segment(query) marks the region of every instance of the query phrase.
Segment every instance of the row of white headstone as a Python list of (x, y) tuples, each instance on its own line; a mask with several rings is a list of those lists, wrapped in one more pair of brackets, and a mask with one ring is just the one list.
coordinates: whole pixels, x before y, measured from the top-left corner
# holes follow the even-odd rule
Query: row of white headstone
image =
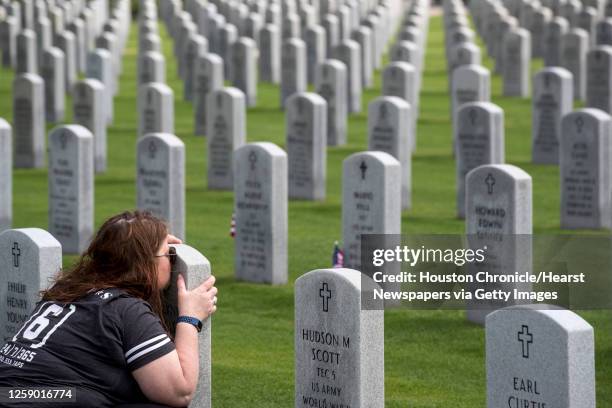
[[(608, 110), (603, 101), (610, 98), (610, 88), (595, 79), (604, 76), (612, 77), (612, 49), (599, 46), (583, 54), (587, 76), (592, 84), (587, 89), (587, 109), (573, 110), (573, 73), (561, 67), (547, 67), (536, 73), (533, 79), (532, 157), (534, 163), (549, 164), (559, 164), (561, 184), (561, 228), (603, 228), (612, 226), (611, 187), (612, 168), (609, 164), (612, 152), (610, 141), (612, 137)], [(453, 92), (454, 134), (457, 168), (457, 200), (458, 216), (463, 217), (465, 174), (478, 165), (504, 162), (503, 110), (490, 103), (490, 82), (488, 70), (473, 63), (459, 66), (452, 73)], [(467, 31), (465, 7), (457, 2), (446, 2), (446, 25), (448, 33)], [(513, 71), (516, 64), (510, 63)], [(529, 58), (525, 64), (529, 68)], [(481, 101), (474, 104), (473, 99)]]
[[(78, 253), (86, 247), (93, 228), (93, 176), (88, 173), (90, 165), (95, 172), (104, 172), (107, 166), (106, 151), (106, 126), (112, 122), (113, 95), (117, 90), (117, 77), (120, 72), (121, 54), (126, 42), (131, 18), (129, 0), (117, 1), (109, 14), (106, 1), (98, 0), (87, 3), (80, 1), (59, 5), (42, 2), (13, 2), (1, 8), (5, 14), (0, 23), (0, 34), (15, 31), (16, 35), (7, 37), (7, 42), (2, 42), (3, 64), (17, 68), (13, 86), (13, 126), (3, 120), (0, 124), (0, 198), (0, 231), (9, 228), (12, 223), (12, 168), (37, 168), (45, 166), (46, 149), (45, 122), (61, 122), (64, 118), (66, 92), (72, 93), (73, 125), (56, 129), (49, 137), (49, 228), (71, 253)], [(61, 49), (63, 34), (73, 40), (71, 47)], [(51, 146), (55, 135), (69, 135), (58, 137), (62, 142), (56, 147)], [(85, 72), (86, 79), (76, 81), (76, 74)], [(40, 65), (36, 63), (39, 52), (50, 59), (40, 58)], [(87, 59), (84, 65), (76, 62), (80, 56)], [(68, 66), (75, 66), (74, 75), (69, 74)], [(33, 31), (33, 23), (40, 31)]]

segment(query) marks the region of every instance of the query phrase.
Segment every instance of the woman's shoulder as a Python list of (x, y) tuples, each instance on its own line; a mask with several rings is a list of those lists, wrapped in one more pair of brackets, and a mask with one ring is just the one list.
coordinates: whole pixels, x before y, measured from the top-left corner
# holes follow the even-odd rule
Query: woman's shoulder
[(106, 288), (104, 289), (94, 289), (81, 299), (82, 302), (92, 302), (101, 306), (105, 309), (109, 309), (116, 310), (122, 313), (126, 310), (137, 309), (146, 309), (150, 311), (151, 307), (147, 301), (130, 293), (126, 290), (121, 288)]

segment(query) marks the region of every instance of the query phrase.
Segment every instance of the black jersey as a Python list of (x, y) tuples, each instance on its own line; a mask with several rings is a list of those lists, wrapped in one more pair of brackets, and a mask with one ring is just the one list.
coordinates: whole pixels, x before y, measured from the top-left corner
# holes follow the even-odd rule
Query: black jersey
[(133, 297), (118, 289), (99, 290), (73, 303), (40, 301), (22, 328), (0, 349), (0, 387), (76, 387), (76, 403), (37, 405), (29, 402), (22, 405), (14, 404), (6, 405), (19, 407), (58, 406), (86, 408), (97, 408), (110, 407), (124, 403), (146, 402), (147, 401), (130, 372), (174, 350), (175, 346), (164, 330), (160, 320), (148, 303), (141, 299)]

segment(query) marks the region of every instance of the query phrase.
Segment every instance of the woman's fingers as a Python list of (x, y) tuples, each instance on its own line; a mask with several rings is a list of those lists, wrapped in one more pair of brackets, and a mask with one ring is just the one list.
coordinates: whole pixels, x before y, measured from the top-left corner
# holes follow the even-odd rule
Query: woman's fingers
[(168, 244), (182, 244), (182, 240), (171, 234), (168, 234), (167, 236), (168, 240)]
[(177, 285), (178, 293), (181, 294), (185, 293), (186, 291), (186, 287), (184, 279), (182, 275), (182, 274), (179, 273), (177, 279)]

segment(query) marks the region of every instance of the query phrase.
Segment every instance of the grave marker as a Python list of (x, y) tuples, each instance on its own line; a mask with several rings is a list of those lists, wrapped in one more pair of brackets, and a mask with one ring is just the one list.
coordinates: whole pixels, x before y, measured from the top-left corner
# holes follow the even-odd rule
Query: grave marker
[(3, 272), (0, 276), (0, 340), (4, 342), (11, 338), (27, 320), (35, 305), (39, 300), (39, 291), (48, 288), (49, 280), (58, 274), (62, 266), (62, 251), (61, 244), (48, 232), (37, 228), (9, 229), (0, 234), (0, 268)]
[(14, 137), (14, 168), (40, 168), (44, 166), (45, 143), (45, 130), (44, 119), (45, 115), (44, 100), (44, 82), (37, 74), (26, 73), (15, 76), (13, 83), (13, 115)]
[(245, 95), (238, 88), (221, 88), (208, 93), (206, 104), (206, 115), (207, 159), (207, 166), (208, 188), (212, 189), (231, 190), (235, 185), (233, 178), (235, 150), (246, 143), (246, 106)]
[(597, 108), (608, 113), (612, 113), (612, 47), (608, 46), (598, 46), (590, 50), (587, 54), (587, 76), (586, 101), (585, 105), (588, 107)]
[(349, 113), (357, 113), (361, 112), (361, 106), (362, 84), (361, 76), (360, 53), (360, 49), (359, 44), (352, 40), (344, 40), (334, 48), (334, 58), (339, 60), (345, 64), (347, 68), (347, 74), (348, 82), (347, 91), (348, 109)]
[(284, 109), (287, 100), (292, 94), (305, 92), (307, 87), (306, 68), (306, 50), (305, 43), (301, 40), (297, 38), (291, 38), (283, 43), (282, 49), (281, 78), (281, 90), (280, 94), (281, 100), (281, 105)]
[(232, 51), (232, 70), (231, 68), (233, 86), (242, 91), (246, 98), (246, 103), (248, 107), (255, 107), (257, 103), (257, 47), (255, 41), (250, 38), (242, 37), (233, 44)]
[[(176, 252), (176, 261), (172, 268), (171, 286), (164, 292), (167, 294), (164, 300), (165, 307), (164, 314), (167, 322), (176, 322), (179, 313), (177, 295), (176, 278), (180, 273), (184, 278), (187, 290), (193, 290), (212, 275), (210, 263), (206, 257), (196, 249), (188, 245), (182, 244), (173, 246)], [(211, 380), (211, 316), (202, 322), (202, 329), (198, 336), (198, 346), (199, 374), (196, 391), (189, 405), (199, 408), (210, 408), (212, 391)]]
[(327, 140), (326, 136), (327, 124), (327, 108), (325, 100), (319, 95), (311, 93), (300, 93), (292, 95), (287, 101), (286, 110), (286, 145), (288, 160), (288, 178), (289, 198), (312, 200), (325, 200), (326, 176), (326, 156)]
[(165, 84), (159, 83), (148, 83), (141, 86), (139, 90), (138, 100), (139, 118), (139, 124), (138, 135), (143, 136), (149, 133), (166, 133), (173, 134), (174, 130), (174, 102), (172, 89)]
[(549, 307), (549, 311), (544, 309), (545, 305), (528, 305), (505, 308), (490, 314), (486, 321), (487, 408), (517, 404), (522, 406), (559, 407), (596, 407), (595, 378), (594, 336), (592, 327), (583, 319), (571, 311)]
[(529, 31), (520, 28), (509, 31), (504, 38), (503, 47), (503, 67), (502, 71), (503, 81), (503, 92), (504, 96), (510, 96), (527, 97), (529, 93), (530, 65), (531, 57), (531, 43)]
[[(530, 235), (532, 234), (532, 179), (526, 172), (516, 166), (504, 164), (480, 165), (469, 172), (465, 177), (466, 201), (465, 206), (466, 232), (469, 249), (487, 248), (482, 262), (467, 264), (467, 273), (474, 276), (480, 271), (486, 271), (492, 275), (509, 275), (517, 271), (532, 271), (532, 252)], [(466, 316), (469, 321), (479, 324), (484, 324), (486, 315), (495, 309), (518, 303), (514, 300), (504, 301), (492, 299), (483, 300), (474, 298), (466, 302)], [(494, 282), (478, 283), (469, 283), (466, 289), (474, 294), (476, 290), (531, 291), (531, 283), (502, 283)]]
[(484, 164), (500, 164), (504, 162), (504, 113), (501, 108), (489, 102), (470, 102), (462, 105), (458, 108), (454, 133), (456, 157), (456, 197), (457, 215), (460, 219), (465, 217), (465, 195), (466, 175), (473, 169)]
[(174, 135), (166, 133), (149, 133), (139, 138), (137, 145), (137, 207), (141, 210), (146, 210), (167, 221), (170, 233), (181, 239), (186, 239), (185, 232), (185, 144)]
[(5, 120), (0, 117), (0, 232), (10, 228), (12, 224), (12, 208), (13, 202), (12, 195), (13, 187), (12, 167), (13, 157), (12, 159), (13, 151), (12, 130), (10, 124)]
[(534, 93), (532, 101), (532, 159), (534, 163), (547, 164), (559, 164), (559, 140), (561, 133), (561, 118), (572, 110), (573, 100), (572, 77), (571, 73), (563, 68), (557, 67), (550, 67), (540, 70), (534, 77)]
[(42, 78), (44, 81), (45, 107), (45, 115), (46, 121), (54, 123), (63, 121), (65, 113), (65, 61), (63, 52), (59, 48), (51, 47), (43, 51), (41, 65), (40, 69)]
[(92, 133), (94, 140), (94, 171), (97, 173), (105, 172), (107, 168), (107, 139), (106, 118), (104, 102), (104, 85), (99, 81), (95, 79), (84, 79), (76, 83), (73, 95), (73, 120), (75, 124), (79, 124), (86, 128)]
[(273, 143), (261, 142), (248, 144), (237, 149), (234, 155), (234, 208), (236, 223), (235, 250), (235, 270), (237, 279), (252, 282), (283, 284), (287, 283), (287, 194), (287, 154)]
[(399, 161), (401, 165), (401, 195), (402, 209), (411, 209), (411, 148), (414, 144), (411, 139), (415, 136), (411, 133), (412, 114), (411, 107), (404, 99), (393, 96), (382, 96), (371, 101), (368, 108), (368, 151), (382, 151), (388, 153)]
[(317, 73), (315, 80), (315, 88), (318, 94), (322, 96), (325, 100), (327, 105), (327, 124), (326, 137), (328, 146), (346, 145), (347, 131), (347, 116), (348, 112), (347, 105), (347, 73), (346, 66), (340, 61), (331, 59), (325, 61), (318, 66)]
[(612, 214), (610, 198), (611, 190), (611, 166), (610, 161), (612, 156), (611, 145), (611, 120), (608, 114), (599, 110), (586, 108), (568, 114), (563, 117), (561, 127), (560, 152), (561, 206), (561, 228), (606, 228), (612, 226)]
[(377, 303), (379, 310), (362, 310), (362, 293), (364, 281), (371, 286), (375, 285), (371, 279), (352, 269), (320, 269), (306, 273), (295, 281), (295, 407), (335, 406), (354, 407), (384, 407), (384, 315), (381, 302)]
[(194, 131), (196, 136), (201, 136), (206, 134), (206, 119), (207, 103), (206, 105), (207, 95), (211, 92), (223, 88), (223, 61), (218, 55), (210, 53), (199, 57), (196, 61), (195, 73), (194, 108)]
[(344, 248), (344, 266), (361, 269), (361, 242), (362, 234), (400, 234), (401, 218), (401, 164), (392, 156), (384, 152), (375, 151), (373, 152), (362, 152), (353, 154), (344, 160), (342, 179), (343, 186), (342, 217), (342, 232)]
[(49, 170), (48, 174), (49, 190), (49, 231), (61, 244), (65, 254), (80, 254), (86, 249), (93, 234), (94, 212), (94, 193), (93, 136), (89, 130), (79, 125), (65, 125), (54, 128), (49, 135)]

